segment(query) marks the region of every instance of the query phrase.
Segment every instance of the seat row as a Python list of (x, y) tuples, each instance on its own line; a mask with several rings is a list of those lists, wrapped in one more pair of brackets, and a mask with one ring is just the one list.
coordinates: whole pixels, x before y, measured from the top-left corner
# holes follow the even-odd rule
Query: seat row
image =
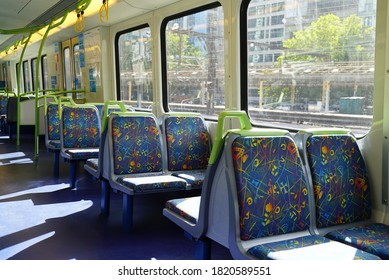
[(58, 177), (59, 161), (60, 156), (70, 164), (70, 184), (72, 189), (76, 187), (76, 177), (77, 166), (80, 161), (85, 161), (84, 169), (101, 182), (102, 193), (101, 202), (101, 209), (104, 214), (109, 215), (110, 193), (112, 189), (119, 191), (123, 194), (123, 223), (126, 230), (130, 230), (132, 226), (133, 206), (133, 195), (150, 193), (201, 188), (210, 153), (211, 145), (210, 137), (203, 118), (198, 113), (172, 113), (163, 115), (159, 120), (151, 113), (135, 112), (128, 108), (121, 102), (109, 101), (104, 104), (75, 104), (70, 97), (61, 97), (57, 101), (46, 105), (46, 145), (49, 151), (54, 152), (54, 175)]
[(102, 123), (104, 123), (107, 116), (110, 111), (121, 110), (132, 110), (132, 108), (124, 106), (121, 102), (108, 101), (104, 104), (76, 104), (71, 97), (54, 97), (54, 102), (47, 103), (45, 98), (45, 144), (49, 152), (54, 152), (54, 168), (53, 173), (56, 178), (59, 174), (59, 161), (60, 157), (69, 162), (70, 168), (70, 184), (73, 189), (76, 185), (76, 174), (78, 162), (86, 160), (90, 158), (98, 158), (101, 136)]
[[(217, 133), (202, 190), (201, 196), (169, 200), (162, 213), (181, 228), (196, 241), (196, 258), (203, 259), (210, 258), (210, 243), (216, 242), (228, 248), (235, 259), (389, 259), (389, 226), (371, 221), (371, 198), (368, 174), (362, 155), (355, 138), (349, 131), (340, 129), (316, 129), (301, 131), (293, 136), (287, 131), (276, 129), (253, 129), (245, 112), (223, 112), (219, 117)], [(224, 118), (237, 117), (241, 124), (241, 129), (224, 132)]]
[(102, 143), (100, 147), (98, 161), (90, 158), (83, 167), (96, 178), (101, 180), (102, 195), (101, 200), (101, 208), (104, 215), (109, 215), (110, 201), (110, 194), (112, 189), (119, 192), (123, 195), (123, 225), (126, 231), (130, 231), (132, 227), (133, 213), (133, 202), (134, 196), (155, 193), (195, 189), (201, 188), (205, 175), (205, 171), (207, 167), (211, 149), (211, 143), (207, 127), (201, 115), (196, 113), (165, 114), (158, 120), (152, 113), (142, 112), (112, 112), (107, 119), (107, 124), (102, 133)]

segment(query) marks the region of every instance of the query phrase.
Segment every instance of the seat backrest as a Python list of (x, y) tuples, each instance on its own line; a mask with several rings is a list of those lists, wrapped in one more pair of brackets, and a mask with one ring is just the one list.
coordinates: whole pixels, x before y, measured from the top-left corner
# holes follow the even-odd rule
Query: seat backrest
[(7, 115), (7, 107), (8, 99), (7, 95), (3, 94), (0, 94), (0, 116), (3, 115)]
[(46, 141), (51, 140), (60, 140), (60, 124), (59, 111), (59, 107), (58, 103), (51, 103), (47, 105), (46, 112)]
[[(272, 129), (232, 133), (227, 137), (225, 150), (227, 163), (227, 176), (229, 174), (230, 192), (235, 201), (231, 206), (238, 205), (238, 232), (241, 240), (249, 240), (298, 232), (309, 232), (310, 226), (310, 200), (307, 177), (301, 157), (294, 141), (287, 131)], [(230, 211), (235, 213), (237, 208)]]
[[(48, 144), (52, 141), (60, 141), (60, 112), (59, 107), (65, 104), (72, 105), (76, 105), (70, 97), (61, 97), (58, 99), (54, 96), (45, 95), (44, 103), (45, 105), (45, 142), (46, 146), (52, 148), (52, 144)], [(50, 98), (54, 99), (54, 102), (50, 102), (46, 101)], [(60, 148), (59, 145), (58, 143), (58, 148)]]
[(367, 169), (356, 139), (348, 130), (338, 129), (310, 129), (312, 130), (300, 131), (296, 136), (299, 141), (299, 147), (304, 155), (308, 171), (312, 179), (312, 184), (314, 191), (316, 214), (316, 225), (318, 229), (334, 226), (367, 221), (371, 215), (371, 197)]
[(110, 114), (108, 122), (108, 137), (110, 169), (109, 171), (113, 179), (118, 176), (125, 175), (148, 173), (162, 173), (163, 168), (162, 141), (161, 133), (155, 117), (152, 113), (140, 112), (114, 112)]
[(61, 141), (61, 148), (63, 149), (92, 148), (99, 148), (100, 142), (100, 136), (101, 124), (99, 114), (97, 108), (93, 105), (84, 104), (80, 105), (64, 105), (61, 109), (61, 135), (60, 133)]
[(170, 113), (166, 114), (161, 117), (162, 129), (165, 139), (167, 158), (167, 170), (171, 171), (194, 170), (207, 168), (211, 150), (210, 140), (210, 136), (204, 120), (200, 114), (196, 113)]
[(130, 109), (129, 108), (125, 106), (123, 102), (121, 101), (106, 101), (104, 104), (103, 108), (99, 108), (99, 113), (101, 120), (101, 136), (100, 143), (97, 170), (98, 175), (99, 179), (102, 174), (104, 169), (105, 157), (107, 154), (106, 150), (107, 148), (107, 124), (109, 115), (111, 112), (122, 111), (120, 112), (125, 112)]

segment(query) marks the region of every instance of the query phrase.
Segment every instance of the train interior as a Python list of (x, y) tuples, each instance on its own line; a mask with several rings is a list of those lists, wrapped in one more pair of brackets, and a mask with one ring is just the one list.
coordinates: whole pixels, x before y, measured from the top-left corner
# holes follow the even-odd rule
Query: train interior
[[(238, 140), (245, 137), (258, 137), (258, 143), (272, 137), (277, 141), (291, 141), (281, 147), (302, 157), (290, 159), (304, 166), (299, 184), (311, 184), (307, 158), (295, 152), (300, 143), (298, 137), (307, 131), (318, 137), (329, 131), (330, 137), (352, 137), (360, 148), (369, 176), (358, 174), (358, 188), (366, 190), (365, 182), (369, 181), (371, 210), (362, 210), (362, 218), (385, 226), (380, 242), (379, 258), (389, 259), (389, 168), (387, 96), (387, 43), (389, 3), (377, 0), (375, 41), (375, 66), (367, 63), (355, 70), (369, 86), (356, 85), (354, 71), (345, 78), (336, 71), (340, 66), (332, 61), (323, 63), (318, 71), (331, 71), (333, 85), (325, 80), (310, 87), (306, 78), (315, 70), (303, 68), (310, 63), (291, 63), (283, 68), (289, 71), (294, 67), (301, 67), (282, 81), (277, 70), (277, 55), (273, 54), (270, 70), (257, 69), (256, 76), (242, 75), (239, 67), (253, 67), (239, 56), (244, 54), (242, 39), (249, 39), (243, 34), (241, 10), (247, 9), (249, 16), (254, 14), (249, 5), (259, 5), (259, 1), (245, 1), (224, 0), (218, 1), (152, 0), (38, 0), (20, 1), (2, 0), (0, 7), (0, 95), (8, 101), (5, 112), (1, 111), (0, 144), (0, 260), (184, 260), (203, 259), (224, 260), (258, 258), (272, 259), (273, 255), (258, 257), (259, 253), (248, 250), (254, 244), (259, 251), (265, 244), (282, 240), (273, 237), (283, 231), (288, 238), (323, 237), (326, 229), (317, 228), (316, 222), (301, 220), (297, 226), (294, 216), (308, 210), (298, 194), (293, 193), (289, 200), (298, 198), (299, 210), (289, 209), (290, 220), (256, 236), (251, 235), (258, 221), (253, 220), (247, 236), (237, 231), (257, 208), (250, 208), (246, 217), (239, 217), (235, 191), (231, 186), (239, 188), (239, 180), (231, 175), (233, 169), (242, 181), (249, 182), (236, 162), (245, 167), (247, 157), (240, 163)], [(198, 174), (176, 176), (181, 171), (156, 158), (170, 156), (168, 130), (164, 122), (169, 114), (177, 118), (199, 117), (206, 124), (207, 132), (198, 133), (210, 146), (204, 180), (209, 188), (197, 188), (193, 180)], [(126, 168), (118, 165), (122, 158), (116, 154), (130, 151), (116, 142), (133, 140), (139, 146), (148, 144), (150, 138), (139, 138), (137, 143), (134, 134), (123, 135), (119, 130), (136, 124), (122, 125), (132, 118), (157, 122), (147, 134), (158, 135), (157, 148), (142, 147), (142, 152), (131, 146), (131, 154), (140, 157), (158, 148), (162, 150), (151, 159), (161, 165), (152, 174), (158, 183), (142, 182), (145, 176), (121, 178), (121, 175), (134, 169), (156, 168), (150, 161), (138, 163), (128, 160)], [(54, 103), (59, 104), (60, 128), (66, 127), (67, 108), (84, 108), (76, 113), (69, 112), (69, 119), (75, 119), (74, 123), (63, 131), (74, 129), (82, 140), (96, 131), (100, 142), (92, 146), (69, 148), (73, 154), (64, 156), (67, 136), (58, 136), (58, 148), (48, 148), (48, 107)], [(332, 106), (326, 98), (332, 87), (340, 88), (351, 83), (353, 92), (375, 90), (363, 110), (364, 115), (341, 111), (338, 103)], [(212, 10), (210, 18), (219, 25), (186, 32), (180, 24), (186, 21), (175, 20), (188, 12), (195, 13), (203, 9)], [(200, 198), (197, 220), (206, 217), (205, 225), (184, 221), (181, 216), (184, 210), (168, 208), (166, 202), (194, 197)], [(314, 102), (306, 99), (292, 104), (283, 101), (301, 89), (300, 83), (324, 93)], [(96, 148), (102, 170), (96, 178), (84, 165), (89, 158), (81, 154), (90, 152)], [(332, 127), (313, 132), (302, 125), (320, 123), (321, 111), (337, 113), (327, 118)], [(170, 47), (161, 43), (164, 39), (174, 41), (185, 54), (175, 56), (166, 50)], [(190, 43), (199, 48), (210, 49), (218, 55), (203, 61)], [(250, 93), (250, 82), (272, 72), (271, 85), (256, 84)], [(375, 251), (365, 252), (357, 248), (353, 259), (376, 259)], [(204, 66), (208, 70), (202, 74), (190, 67), (179, 73), (178, 68), (191, 63)], [(263, 211), (287, 211), (266, 201), (262, 202)], [(93, 118), (83, 113), (90, 108), (98, 117), (96, 127), (87, 123)], [(346, 123), (358, 122), (358, 126), (335, 127), (342, 113)], [(224, 34), (209, 42), (203, 32), (221, 32), (222, 26)], [(362, 99), (338, 95), (338, 101), (356, 102)], [(280, 163), (271, 170), (272, 176), (278, 176), (278, 170), (287, 156), (278, 159)], [(354, 203), (355, 194), (350, 192), (343, 199), (344, 204)], [(357, 210), (352, 215), (338, 218), (334, 223), (347, 224)], [(270, 10), (280, 13), (279, 1), (271, 0)], [(211, 74), (223, 76), (217, 83), (206, 82)], [(276, 191), (275, 187), (254, 196), (259, 199)], [(136, 37), (137, 43), (132, 46), (130, 55), (122, 51)], [(174, 184), (174, 191), (160, 191), (160, 185)], [(212, 105), (205, 104), (205, 96), (215, 91)], [(193, 84), (197, 86), (189, 98), (183, 92)], [(281, 13), (267, 19), (281, 25)], [(252, 197), (240, 203), (238, 207), (251, 207)], [(285, 125), (280, 119), (284, 116), (298, 119)], [(191, 33), (199, 37), (198, 41), (184, 41)], [(118, 112), (107, 113), (111, 100)], [(273, 95), (262, 102), (262, 94), (265, 90)], [(281, 29), (268, 36), (287, 36)], [(260, 42), (248, 49), (264, 50)], [(316, 117), (315, 121), (304, 119), (307, 112)], [(287, 89), (286, 82), (293, 75), (293, 86)], [(321, 189), (309, 190), (309, 195), (319, 195)], [(210, 65), (214, 64), (225, 69), (222, 74)], [(124, 54), (131, 58), (131, 66), (126, 65)], [(147, 49), (154, 51), (145, 57), (140, 54)], [(246, 98), (241, 98), (242, 86), (246, 87)], [(176, 136), (192, 130), (184, 127)], [(218, 94), (223, 83), (225, 97)], [(192, 82), (187, 76), (202, 77)], [(192, 152), (194, 141), (185, 148)], [(351, 163), (354, 151), (346, 156)], [(352, 168), (360, 168), (357, 159)], [(203, 201), (211, 210), (203, 210)], [(275, 43), (265, 51), (280, 46)], [(268, 117), (274, 119), (273, 123), (266, 122)], [(276, 255), (274, 259), (290, 256)], [(305, 194), (306, 190), (302, 185), (300, 191)], [(348, 176), (339, 166), (338, 171)], [(324, 179), (333, 180), (331, 174)], [(283, 92), (274, 93), (280, 87)], [(257, 118), (251, 122), (247, 117)], [(201, 157), (197, 154), (189, 159)]]

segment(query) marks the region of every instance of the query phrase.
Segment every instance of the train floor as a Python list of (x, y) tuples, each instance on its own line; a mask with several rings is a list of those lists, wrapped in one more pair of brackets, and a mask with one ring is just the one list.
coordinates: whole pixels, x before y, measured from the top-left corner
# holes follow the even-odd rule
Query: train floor
[[(40, 139), (38, 159), (35, 160), (33, 137), (21, 134), (20, 145), (16, 145), (15, 139), (0, 134), (0, 259), (21, 260), (67, 260), (71, 259), (88, 260), (148, 260), (152, 259), (171, 260), (190, 260), (195, 258), (195, 242), (186, 238), (180, 228), (162, 215), (162, 210), (166, 200), (185, 195), (181, 192), (137, 196), (134, 200), (134, 226), (130, 234), (124, 231), (122, 225), (122, 195), (112, 192), (110, 214), (107, 218), (100, 213), (100, 183), (91, 177), (80, 163), (76, 189), (69, 189), (69, 168), (68, 163), (61, 161), (59, 178), (53, 178), (53, 154), (47, 152), (42, 138)], [(227, 249), (217, 244), (212, 244), (212, 259), (220, 260), (232, 258)], [(188, 192), (188, 196), (199, 194)]]

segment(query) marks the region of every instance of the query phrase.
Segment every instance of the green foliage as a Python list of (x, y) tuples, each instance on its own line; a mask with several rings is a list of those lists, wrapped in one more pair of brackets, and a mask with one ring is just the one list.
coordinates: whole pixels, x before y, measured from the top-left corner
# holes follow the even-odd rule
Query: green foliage
[(168, 66), (170, 70), (183, 69), (188, 69), (199, 68), (199, 66), (202, 62), (202, 55), (201, 51), (189, 42), (189, 35), (181, 33), (167, 32), (167, 38), (166, 42), (167, 58)]
[(374, 28), (364, 28), (363, 23), (361, 18), (355, 15), (351, 15), (342, 21), (339, 17), (333, 14), (329, 14), (320, 17), (317, 21), (313, 22), (306, 29), (295, 32), (292, 38), (283, 41), (284, 48), (289, 49), (284, 55), (279, 57), (279, 62), (286, 61), (315, 61), (319, 62), (332, 61), (338, 62), (345, 61), (354, 61), (371, 60), (374, 54), (371, 50), (373, 46), (366, 45), (366, 42), (370, 42), (369, 38), (374, 35)]

